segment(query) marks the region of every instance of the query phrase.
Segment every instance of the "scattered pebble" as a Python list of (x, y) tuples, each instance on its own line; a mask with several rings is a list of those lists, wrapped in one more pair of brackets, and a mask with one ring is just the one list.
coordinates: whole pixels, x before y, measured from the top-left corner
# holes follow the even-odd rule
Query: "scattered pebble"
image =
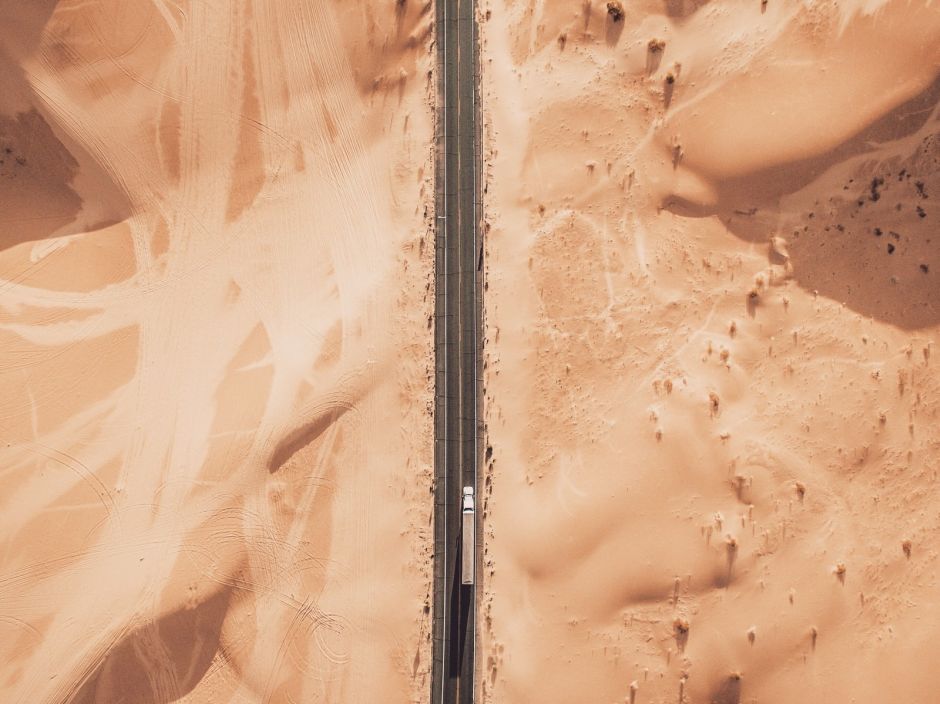
[(846, 571), (846, 565), (842, 562), (838, 562), (835, 566), (833, 571), (841, 583), (844, 583), (845, 579)]
[(618, 0), (612, 0), (607, 3), (607, 11), (614, 22), (618, 22), (624, 17), (624, 9), (622, 3)]
[(714, 417), (719, 412), (720, 400), (718, 395), (714, 392), (709, 392), (709, 400), (711, 409), (711, 413)]
[(690, 628), (690, 624), (688, 620), (678, 616), (673, 623), (673, 630), (678, 649), (682, 652), (683, 651), (688, 640)]

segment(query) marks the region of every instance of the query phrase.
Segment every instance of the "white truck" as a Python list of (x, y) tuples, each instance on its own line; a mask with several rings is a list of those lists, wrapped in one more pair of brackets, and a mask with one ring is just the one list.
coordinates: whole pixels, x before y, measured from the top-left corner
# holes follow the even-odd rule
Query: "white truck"
[(461, 581), (463, 585), (472, 585), (474, 581), (475, 551), (474, 490), (473, 486), (465, 486), (463, 490), (462, 507), (462, 518)]

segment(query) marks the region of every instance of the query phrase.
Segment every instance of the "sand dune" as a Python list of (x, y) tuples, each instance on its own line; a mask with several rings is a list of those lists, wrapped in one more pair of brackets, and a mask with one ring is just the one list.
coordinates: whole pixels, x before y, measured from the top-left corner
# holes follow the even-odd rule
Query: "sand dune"
[(935, 699), (929, 653), (937, 634), (936, 596), (940, 380), (934, 369), (940, 321), (940, 255), (934, 201), (940, 191), (940, 6), (915, 0), (856, 3), (715, 0), (625, 3), (617, 22), (602, 1), (571, 3), (485, 0), (482, 25), (487, 164), (487, 426), (482, 683), (486, 702), (925, 702)]
[[(936, 622), (940, 379), (934, 370), (940, 331), (935, 199), (940, 198), (940, 6), (924, 0), (701, 0), (628, 3), (482, 0), (483, 101), (486, 177), (486, 454), (480, 674), (484, 702), (930, 702)], [(431, 110), (431, 4), (408, 1), (168, 0), (0, 0), (0, 537), (0, 700), (17, 704), (191, 702), (421, 702), (428, 697), (431, 548)]]
[(235, 2), (2, 0), (0, 7), (0, 446), (3, 551), (0, 560), (0, 701), (16, 703), (419, 701), (426, 695), (429, 661), (431, 385), (429, 201), (432, 128), (428, 72), (429, 7), (418, 3), (243, 0)]

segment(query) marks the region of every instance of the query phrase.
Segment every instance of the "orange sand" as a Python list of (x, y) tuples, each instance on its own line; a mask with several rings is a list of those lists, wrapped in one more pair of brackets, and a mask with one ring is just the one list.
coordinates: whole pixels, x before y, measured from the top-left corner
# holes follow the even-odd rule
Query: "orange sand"
[(940, 337), (940, 82), (940, 4), (915, 0), (841, 2), (787, 0), (626, 2), (624, 20), (613, 23), (602, 1), (484, 0), (482, 31), (487, 178), (486, 413), (488, 454), (484, 490), (485, 542), (479, 675), (485, 703), (665, 702), (716, 703), (930, 702), (937, 700), (932, 660), (940, 624), (937, 576), (940, 531), (940, 375), (935, 371)]
[(194, 0), (0, 0), (0, 497), (0, 702), (15, 704), (386, 702), (424, 701), (429, 686), (432, 340), (428, 332), (433, 245), (429, 238), (432, 149), (430, 4), (383, 1)]

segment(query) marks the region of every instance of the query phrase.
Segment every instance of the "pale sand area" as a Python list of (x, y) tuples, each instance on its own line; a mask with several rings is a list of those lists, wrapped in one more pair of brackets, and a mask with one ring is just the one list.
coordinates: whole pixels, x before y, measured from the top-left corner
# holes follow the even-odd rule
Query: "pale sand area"
[(0, 702), (15, 704), (425, 702), (430, 656), (432, 401), (432, 114), (431, 3), (380, 1), (201, 0), (1, 1), (0, 6), (0, 271)]
[(487, 464), (483, 492), (485, 539), (480, 675), (484, 703), (672, 702), (744, 703), (936, 701), (933, 655), (940, 632), (938, 584), (940, 421), (940, 207), (940, 4), (902, 0), (836, 3), (786, 0), (625, 2), (623, 21), (613, 22), (603, 2), (484, 0), (482, 29), (487, 168), (486, 381)]

